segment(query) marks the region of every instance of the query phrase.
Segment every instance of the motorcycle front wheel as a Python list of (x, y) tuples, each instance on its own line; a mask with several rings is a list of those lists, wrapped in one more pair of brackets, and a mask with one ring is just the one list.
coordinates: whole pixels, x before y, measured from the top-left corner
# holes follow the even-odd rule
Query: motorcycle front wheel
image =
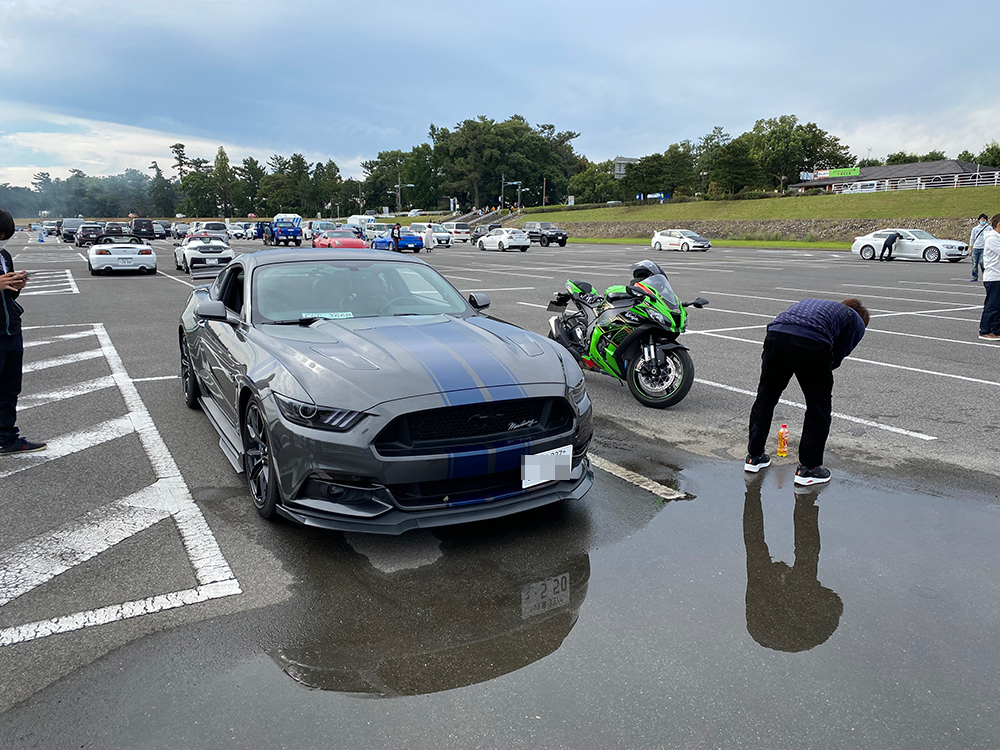
[(680, 402), (689, 392), (694, 380), (694, 365), (689, 353), (683, 349), (674, 349), (667, 351), (664, 365), (658, 368), (655, 361), (646, 360), (641, 346), (629, 362), (626, 374), (627, 384), (634, 398), (643, 405), (655, 408), (667, 408)]

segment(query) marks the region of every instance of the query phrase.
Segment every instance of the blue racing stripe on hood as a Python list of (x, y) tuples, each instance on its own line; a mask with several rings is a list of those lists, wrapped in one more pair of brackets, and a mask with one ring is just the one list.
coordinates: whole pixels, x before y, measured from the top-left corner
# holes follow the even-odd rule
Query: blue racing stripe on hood
[[(445, 346), (479, 376), (489, 390), (493, 387), (512, 386), (517, 387), (522, 397), (526, 395), (517, 376), (511, 371), (503, 361), (492, 354), (483, 341), (477, 335), (460, 324), (445, 323), (425, 327), (420, 330)], [(504, 341), (498, 337), (496, 341)]]
[(447, 393), (453, 391), (466, 391), (463, 403), (482, 402), (487, 400), (481, 389), (482, 385), (473, 378), (456, 354), (433, 337), (427, 336), (423, 328), (414, 326), (391, 326), (378, 329), (379, 333), (394, 342), (405, 347), (407, 353), (414, 358), (427, 373), (443, 396), (448, 406), (453, 403)]

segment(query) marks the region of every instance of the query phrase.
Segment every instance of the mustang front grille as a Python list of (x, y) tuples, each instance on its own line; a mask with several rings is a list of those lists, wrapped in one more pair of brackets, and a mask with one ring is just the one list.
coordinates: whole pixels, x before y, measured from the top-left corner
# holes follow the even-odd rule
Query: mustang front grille
[(567, 401), (561, 398), (532, 398), (449, 407), (401, 415), (384, 428), (374, 441), (375, 449), (384, 456), (429, 454), (445, 451), (481, 449), (483, 445), (512, 439), (529, 440), (567, 432), (573, 426), (573, 412)]

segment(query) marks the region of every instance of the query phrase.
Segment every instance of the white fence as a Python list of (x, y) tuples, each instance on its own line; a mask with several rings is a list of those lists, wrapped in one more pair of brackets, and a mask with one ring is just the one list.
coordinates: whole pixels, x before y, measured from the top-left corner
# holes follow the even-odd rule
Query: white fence
[(832, 192), (846, 194), (868, 192), (880, 192), (884, 191), (987, 186), (1000, 186), (1000, 171), (996, 172), (972, 173), (962, 173), (947, 175), (938, 175), (915, 177), (904, 177), (873, 180), (863, 180), (846, 183), (835, 183), (832, 187)]

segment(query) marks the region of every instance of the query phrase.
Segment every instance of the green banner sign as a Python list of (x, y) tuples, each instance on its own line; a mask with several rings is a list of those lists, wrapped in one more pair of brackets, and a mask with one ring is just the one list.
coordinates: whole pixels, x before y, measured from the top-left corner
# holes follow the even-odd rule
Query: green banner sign
[(860, 176), (860, 168), (857, 167), (853, 168), (829, 169), (829, 175), (831, 178), (835, 177), (839, 177)]

